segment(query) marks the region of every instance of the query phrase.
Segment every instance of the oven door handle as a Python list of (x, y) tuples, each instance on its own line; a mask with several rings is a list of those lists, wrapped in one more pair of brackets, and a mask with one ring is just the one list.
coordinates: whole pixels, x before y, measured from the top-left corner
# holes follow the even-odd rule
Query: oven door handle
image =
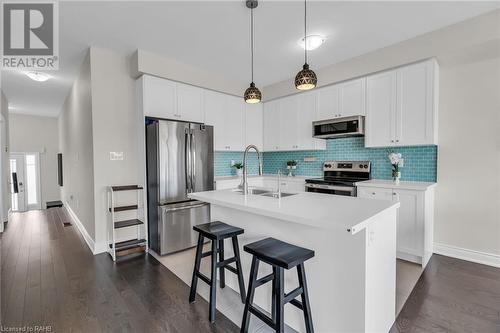
[(306, 183), (306, 185), (304, 185), (308, 188), (314, 188), (330, 190), (346, 191), (347, 192), (354, 193), (355, 189), (355, 187), (347, 187), (337, 186), (318, 184), (314, 184)]

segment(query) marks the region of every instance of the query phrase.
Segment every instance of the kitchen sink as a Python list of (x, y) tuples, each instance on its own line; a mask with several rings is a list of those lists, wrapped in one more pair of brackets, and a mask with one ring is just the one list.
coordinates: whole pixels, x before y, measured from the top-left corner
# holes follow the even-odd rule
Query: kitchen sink
[[(273, 191), (261, 189), (250, 188), (248, 189), (249, 193), (249, 194), (256, 195), (261, 195), (273, 193), (271, 192)], [(243, 194), (243, 190), (235, 190), (234, 192)]]
[[(263, 196), (275, 198), (279, 198), (279, 197), (278, 193), (268, 192), (260, 195)], [(286, 193), (282, 192), (281, 194), (281, 198), (286, 197), (292, 196), (298, 194), (296, 193)]]

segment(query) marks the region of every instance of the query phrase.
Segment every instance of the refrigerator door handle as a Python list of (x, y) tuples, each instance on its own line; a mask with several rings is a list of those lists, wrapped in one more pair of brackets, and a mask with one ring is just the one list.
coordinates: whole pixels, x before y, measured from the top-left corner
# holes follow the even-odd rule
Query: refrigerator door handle
[(185, 150), (186, 178), (186, 191), (187, 193), (191, 193), (192, 184), (191, 183), (192, 179), (191, 172), (191, 150), (190, 145), (191, 147), (189, 129), (186, 129), (185, 134)]
[(195, 192), (196, 180), (196, 144), (193, 130), (191, 130), (190, 138), (191, 152), (191, 192)]

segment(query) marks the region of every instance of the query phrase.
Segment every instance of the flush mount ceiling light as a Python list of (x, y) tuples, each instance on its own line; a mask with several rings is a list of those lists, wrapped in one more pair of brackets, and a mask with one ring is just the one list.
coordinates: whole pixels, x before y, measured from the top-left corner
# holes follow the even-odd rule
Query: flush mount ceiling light
[(44, 73), (38, 72), (26, 72), (25, 74), (30, 78), (35, 81), (42, 82), (49, 80), (52, 77), (49, 75)]
[[(315, 88), (317, 83), (317, 77), (314, 71), (310, 70), (307, 61), (307, 48), (304, 48), (304, 58), (305, 62), (302, 70), (298, 72), (295, 78), (295, 85), (296, 89), (301, 90), (309, 90)], [(304, 0), (304, 37), (305, 45), (308, 45), (307, 26), (307, 5), (306, 0)]]
[(254, 79), (254, 38), (253, 33), (254, 35), (253, 22), (253, 9), (258, 6), (258, 0), (247, 0), (246, 5), (250, 10), (250, 22), (251, 36), (250, 40), (251, 40), (250, 46), (251, 50), (251, 82), (249, 88), (247, 88), (244, 94), (244, 99), (246, 103), (253, 104), (258, 103), (262, 100), (262, 95), (259, 89), (255, 86)]
[[(304, 37), (299, 40), (298, 43), (303, 49), (305, 46), (308, 51), (316, 49), (322, 45), (326, 40), (326, 38), (320, 35), (311, 35)], [(306, 44), (306, 40), (307, 42), (307, 47)]]

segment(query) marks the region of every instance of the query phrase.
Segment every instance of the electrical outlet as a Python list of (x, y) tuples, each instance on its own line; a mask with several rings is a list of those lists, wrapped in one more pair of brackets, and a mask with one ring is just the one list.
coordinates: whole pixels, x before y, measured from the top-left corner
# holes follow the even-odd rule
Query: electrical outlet
[(230, 165), (232, 168), (235, 164), (235, 161), (233, 160), (231, 160)]
[(122, 152), (110, 152), (110, 159), (111, 161), (124, 160), (124, 153)]
[(400, 167), (404, 167), (404, 159), (402, 159), (404, 158), (400, 159), (399, 167), (400, 165)]

